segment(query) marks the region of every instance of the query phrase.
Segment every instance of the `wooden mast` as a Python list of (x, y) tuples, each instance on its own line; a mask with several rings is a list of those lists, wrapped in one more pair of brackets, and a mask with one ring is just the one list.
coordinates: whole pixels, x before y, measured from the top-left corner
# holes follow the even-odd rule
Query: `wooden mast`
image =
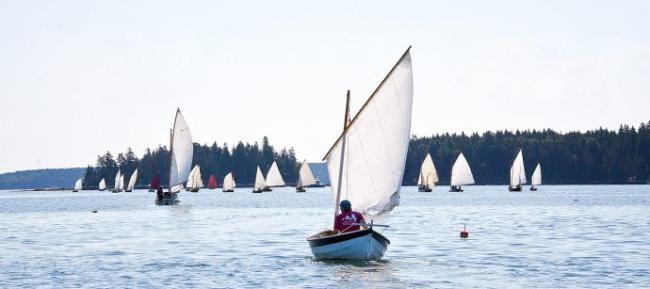
[[(335, 228), (336, 222), (336, 217), (339, 212), (339, 206), (342, 184), (342, 179), (345, 159), (344, 159), (346, 143), (347, 138), (343, 134), (342, 139), (342, 143), (340, 161), (339, 167), (337, 187), (337, 191), (335, 203), (334, 218), (334, 223), (333, 228)], [(344, 134), (349, 121), (350, 92), (348, 89), (346, 97), (346, 106), (344, 118), (344, 124), (343, 128)]]

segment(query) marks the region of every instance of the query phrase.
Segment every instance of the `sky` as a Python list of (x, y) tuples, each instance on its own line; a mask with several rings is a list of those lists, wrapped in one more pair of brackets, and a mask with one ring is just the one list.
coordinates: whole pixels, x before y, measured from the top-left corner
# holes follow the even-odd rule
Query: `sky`
[(83, 166), (94, 164), (98, 154), (123, 152), (130, 146), (140, 157), (146, 148), (167, 145), (176, 107), (182, 110), (196, 143), (228, 143), (260, 141), (266, 135), (275, 147), (294, 147), (299, 160), (320, 161), (340, 132), (346, 90), (351, 89), (353, 113), (364, 102), (409, 45), (413, 46), (414, 99), (412, 133), (421, 136), (447, 132), (552, 128), (562, 132), (602, 127), (616, 129), (621, 123), (635, 126), (650, 119), (650, 1), (187, 1), (54, 1), (0, 0), (0, 99), (3, 107), (0, 117), (0, 172), (28, 169)]

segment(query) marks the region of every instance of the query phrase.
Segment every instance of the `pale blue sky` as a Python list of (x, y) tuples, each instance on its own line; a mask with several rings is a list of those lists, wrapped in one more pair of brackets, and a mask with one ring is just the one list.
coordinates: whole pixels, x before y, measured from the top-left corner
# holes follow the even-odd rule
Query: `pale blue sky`
[(563, 131), (602, 127), (615, 128), (621, 123), (637, 124), (650, 119), (650, 1), (325, 1), (320, 3), (303, 1), (20, 1), (0, 0), (0, 96), (4, 113), (0, 115), (0, 172), (32, 168), (85, 166), (106, 150), (120, 152), (131, 146), (140, 156), (145, 148), (167, 143), (175, 109), (181, 107), (197, 143), (254, 141), (266, 134), (275, 146), (294, 146), (300, 158), (318, 162), (340, 131), (346, 89), (352, 89), (353, 107), (358, 109), (408, 45), (412, 47), (415, 89), (412, 134), (425, 135), (443, 132), (552, 128)]

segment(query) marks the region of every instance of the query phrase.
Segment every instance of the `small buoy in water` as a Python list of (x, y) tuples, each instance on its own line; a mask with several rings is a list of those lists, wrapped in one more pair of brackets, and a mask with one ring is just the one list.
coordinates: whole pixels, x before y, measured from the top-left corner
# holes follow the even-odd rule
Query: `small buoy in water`
[(99, 211), (96, 210), (94, 210), (90, 213), (97, 213)]
[(466, 224), (465, 224), (463, 229), (460, 233), (460, 238), (468, 238), (469, 234), (469, 233), (466, 229)]

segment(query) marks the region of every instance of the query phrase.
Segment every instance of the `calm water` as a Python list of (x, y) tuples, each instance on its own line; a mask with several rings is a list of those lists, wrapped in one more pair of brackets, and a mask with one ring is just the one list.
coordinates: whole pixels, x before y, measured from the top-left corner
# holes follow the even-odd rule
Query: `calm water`
[[(330, 225), (332, 206), (330, 189), (311, 189), (309, 193), (297, 194), (288, 188), (261, 194), (251, 194), (248, 188), (231, 194), (210, 190), (181, 194), (182, 206), (160, 207), (153, 205), (154, 194), (143, 191), (114, 194), (107, 192), (0, 192), (0, 287), (115, 288), (138, 287), (256, 288), (265, 287), (349, 288), (380, 287), (407, 288), (424, 287), (468, 288), (541, 287), (622, 287), (637, 288), (650, 286), (650, 185), (634, 186), (544, 186), (537, 192), (508, 193), (505, 186), (469, 186), (464, 193), (448, 193), (444, 187), (437, 187), (433, 193), (419, 193), (412, 187), (403, 188), (401, 207), (379, 221), (393, 226), (384, 233), (392, 243), (382, 261), (369, 263), (321, 262), (312, 260), (306, 236)], [(465, 222), (471, 234), (468, 240), (460, 240), (457, 235)]]

